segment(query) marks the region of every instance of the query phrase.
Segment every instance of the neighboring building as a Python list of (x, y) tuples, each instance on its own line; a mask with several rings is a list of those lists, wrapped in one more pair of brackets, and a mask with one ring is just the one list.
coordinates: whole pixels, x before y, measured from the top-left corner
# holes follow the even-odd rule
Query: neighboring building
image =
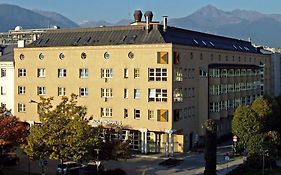
[(5, 104), (7, 108), (12, 110), (12, 113), (14, 113), (14, 54), (13, 56), (14, 51), (13, 51), (15, 47), (23, 47), (27, 44), (29, 44), (37, 39), (43, 34), (50, 30), (55, 30), (59, 27), (37, 29), (24, 29), (20, 26), (16, 26), (15, 30), (8, 30), (10, 31), (4, 33), (0, 33), (0, 53), (1, 79), (0, 83), (1, 87), (0, 100), (1, 104)]
[(7, 109), (11, 110), (12, 114), (14, 114), (14, 57), (13, 50), (15, 46), (16, 45), (10, 45), (8, 46), (0, 46), (0, 71), (1, 69), (0, 86), (1, 90), (0, 97), (0, 103), (5, 105)]
[(10, 44), (14, 45), (18, 43), (18, 41), (23, 40), (25, 41), (25, 44), (29, 44), (37, 39), (43, 34), (50, 30), (55, 30), (59, 28), (60, 27), (55, 26), (52, 28), (31, 29), (24, 29), (20, 26), (18, 26), (13, 30), (9, 30), (8, 32), (0, 33), (0, 45), (10, 45)]
[[(103, 27), (83, 29), (73, 29), (49, 31), (36, 41), (24, 48), (15, 48), (16, 91), (15, 100), (16, 115), (22, 120), (38, 121), (37, 108), (35, 104), (28, 103), (30, 99), (39, 101), (40, 97), (47, 97), (54, 96), (54, 102), (58, 104), (61, 96), (68, 96), (72, 93), (79, 94), (79, 104), (87, 106), (89, 116), (93, 115), (92, 125), (111, 123), (122, 125), (124, 129), (124, 139), (130, 138), (133, 149), (139, 150), (143, 153), (152, 152), (164, 152), (173, 154), (173, 151), (187, 151), (200, 141), (204, 133), (203, 123), (209, 118), (215, 119), (218, 125), (218, 135), (230, 133), (233, 110), (240, 104), (249, 104), (258, 96), (272, 93), (270, 82), (270, 56), (261, 54), (250, 42), (167, 26), (167, 18), (164, 19), (164, 26), (152, 21), (152, 13), (146, 13), (147, 22), (141, 22), (141, 13), (137, 11), (135, 15), (135, 22), (129, 26), (115, 27)], [(17, 89), (26, 89), (21, 92)]]
[(272, 75), (272, 79), (273, 91), (273, 95), (276, 97), (280, 95), (281, 95), (281, 49), (279, 48), (277, 48), (263, 47), (263, 51), (262, 49), (261, 51), (266, 54), (270, 54), (271, 56), (271, 61), (272, 69), (271, 67)]

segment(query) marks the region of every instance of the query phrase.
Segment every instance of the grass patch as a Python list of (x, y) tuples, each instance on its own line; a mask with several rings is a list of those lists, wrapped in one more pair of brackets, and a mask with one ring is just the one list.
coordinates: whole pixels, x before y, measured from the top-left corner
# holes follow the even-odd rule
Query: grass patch
[[(3, 175), (28, 175), (28, 172), (18, 171), (10, 169), (5, 169), (7, 168), (3, 169), (2, 170)], [(30, 175), (39, 175), (41, 174), (34, 173), (30, 173)]]

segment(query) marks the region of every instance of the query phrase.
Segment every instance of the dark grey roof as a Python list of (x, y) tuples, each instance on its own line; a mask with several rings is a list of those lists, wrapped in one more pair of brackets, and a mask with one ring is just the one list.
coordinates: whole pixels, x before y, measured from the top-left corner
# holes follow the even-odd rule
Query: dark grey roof
[(128, 26), (124, 27), (100, 27), (96, 28), (74, 29), (67, 29), (47, 32), (47, 33), (37, 40), (26, 47), (41, 47), (64, 46), (93, 46), (110, 45), (133, 44), (138, 44), (161, 43), (165, 43), (164, 39), (158, 30), (152, 30), (149, 32), (145, 31), (144, 26)]
[(16, 45), (7, 45), (5, 46), (0, 46), (0, 48), (2, 52), (2, 56), (0, 56), (0, 60), (1, 62), (4, 61), (2, 62), (7, 61), (12, 61), (10, 62), (14, 61), (14, 48), (18, 46)]
[(26, 47), (43, 47), (76, 46), (94, 46), (109, 45), (138, 44), (171, 43), (175, 44), (218, 49), (230, 50), (234, 51), (245, 52), (260, 53), (250, 42), (231, 38), (204, 33), (172, 27), (168, 27), (168, 28), (164, 33), (162, 25), (153, 25), (153, 29), (147, 31), (143, 25), (137, 26), (122, 26), (89, 28), (81, 29), (62, 29), (51, 31), (49, 31), (40, 38)]

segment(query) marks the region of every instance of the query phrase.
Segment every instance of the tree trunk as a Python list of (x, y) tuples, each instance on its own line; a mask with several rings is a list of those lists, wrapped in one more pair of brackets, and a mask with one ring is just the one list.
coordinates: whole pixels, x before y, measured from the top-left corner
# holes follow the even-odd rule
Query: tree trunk
[(204, 175), (216, 175), (216, 162), (217, 164), (216, 155), (216, 151), (217, 153), (216, 146), (216, 137), (217, 137), (216, 133), (217, 131), (215, 122), (208, 120), (206, 124), (206, 128), (205, 145), (205, 156), (204, 154), (205, 160), (205, 168)]

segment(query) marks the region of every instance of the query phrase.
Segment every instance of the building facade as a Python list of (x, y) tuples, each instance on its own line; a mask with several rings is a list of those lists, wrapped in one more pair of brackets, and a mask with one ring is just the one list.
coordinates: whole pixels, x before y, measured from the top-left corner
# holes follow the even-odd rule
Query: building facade
[(13, 51), (13, 50), (15, 46), (11, 45), (7, 46), (4, 46), (0, 47), (0, 71), (1, 69), (0, 86), (1, 90), (0, 97), (0, 101), (1, 105), (5, 105), (8, 110), (11, 110), (12, 114), (14, 114), (14, 63), (13, 58), (14, 60)]
[(199, 142), (204, 133), (203, 123), (210, 118), (215, 119), (219, 126), (218, 132), (220, 136), (230, 132), (231, 121), (234, 108), (240, 104), (249, 104), (258, 96), (265, 94), (271, 94), (271, 87), (266, 85), (271, 81), (269, 56), (262, 54), (253, 47), (250, 42), (171, 27), (153, 22), (151, 16), (146, 16), (147, 22), (141, 22), (136, 14), (136, 21), (129, 26), (115, 27), (103, 27), (88, 29), (74, 29), (49, 31), (39, 39), (26, 47), (15, 49), (15, 102), (16, 114), (21, 120), (30, 121), (38, 121), (37, 109), (36, 105), (28, 103), (30, 99), (38, 101), (40, 96), (47, 97), (54, 96), (54, 102), (59, 103), (61, 96), (69, 96), (72, 92), (79, 95), (79, 104), (87, 106), (89, 116), (93, 115), (94, 119), (91, 124), (95, 125), (111, 123), (123, 126), (123, 138), (131, 140), (132, 148), (143, 153), (152, 152), (165, 152), (172, 155), (174, 151), (180, 152), (189, 150)]
[(52, 28), (31, 29), (24, 29), (20, 26), (16, 26), (14, 30), (10, 30), (7, 32), (0, 33), (0, 45), (14, 45), (18, 44), (18, 41), (25, 41), (25, 44), (29, 44), (36, 40), (37, 39), (43, 34), (47, 32), (49, 30), (55, 30), (59, 28), (60, 27), (55, 26)]
[(276, 97), (281, 95), (281, 50), (280, 48), (276, 48), (264, 47), (263, 48), (262, 52), (266, 54), (270, 54), (271, 56), (271, 63), (272, 67), (271, 69), (272, 77), (273, 95)]

